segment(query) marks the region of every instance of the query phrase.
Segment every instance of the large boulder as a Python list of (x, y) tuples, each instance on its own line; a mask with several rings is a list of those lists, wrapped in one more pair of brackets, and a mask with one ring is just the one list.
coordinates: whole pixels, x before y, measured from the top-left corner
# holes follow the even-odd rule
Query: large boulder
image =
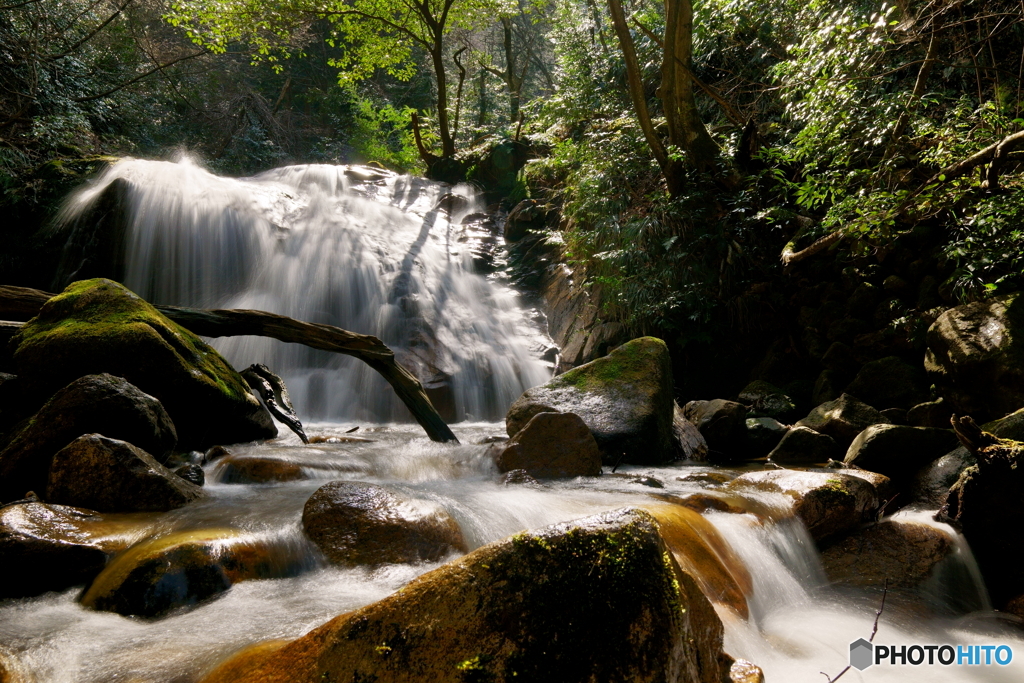
[(748, 417), (767, 417), (788, 423), (799, 417), (796, 404), (784, 391), (764, 380), (755, 380), (742, 389), (737, 396), (738, 401), (749, 407)]
[(956, 448), (957, 440), (952, 430), (894, 425), (879, 424), (870, 426), (858, 435), (847, 451), (843, 464), (883, 474), (898, 483), (906, 483), (922, 467)]
[(506, 417), (508, 436), (515, 436), (534, 415), (543, 412), (564, 412), (578, 414), (591, 430), (598, 444), (605, 464), (615, 465), (619, 463), (656, 464), (672, 460), (677, 455), (673, 446), (673, 381), (668, 349), (662, 340), (651, 337), (643, 337), (624, 344), (603, 357), (559, 375), (546, 384), (529, 389), (512, 404)]
[(149, 454), (129, 443), (96, 434), (88, 434), (80, 437), (57, 453), (52, 459), (46, 491), (46, 501), (81, 507), (102, 512), (128, 512), (165, 511), (181, 507), (203, 496), (203, 490), (194, 483), (187, 481), (159, 463)]
[(824, 549), (821, 554), (822, 565), (830, 581), (862, 586), (914, 587), (930, 576), (934, 567), (954, 549), (951, 535), (927, 523), (896, 519), (887, 519), (855, 532)]
[(0, 599), (35, 595), (48, 591), (55, 591), (86, 583), (102, 570), (108, 558), (147, 533), (150, 527), (144, 520), (120, 519), (77, 508), (36, 502), (11, 504), (0, 509)]
[(300, 480), (309, 478), (300, 462), (280, 457), (253, 455), (229, 455), (218, 460), (214, 474), (214, 480), (220, 483), (245, 484), (259, 484), (275, 482), (284, 482)]
[(803, 521), (814, 540), (821, 541), (857, 526), (862, 522), (873, 518), (878, 507), (879, 497), (875, 486), (866, 479), (835, 471), (773, 470), (743, 474), (729, 483), (729, 490), (753, 490), (784, 493), (792, 502), (792, 513)]
[(601, 474), (601, 456), (596, 442), (590, 430), (580, 417), (571, 413), (546, 413), (537, 414), (514, 436), (501, 449), (495, 461), (501, 473), (522, 469), (535, 478), (560, 478), (582, 476), (596, 476)]
[(883, 409), (894, 408), (908, 409), (928, 399), (927, 385), (924, 372), (919, 368), (910, 365), (898, 357), (890, 356), (864, 364), (854, 379), (847, 387), (845, 392), (869, 405)]
[(797, 422), (795, 426), (802, 426), (832, 437), (842, 447), (847, 447), (860, 432), (874, 424), (887, 424), (891, 422), (877, 410), (848, 394), (842, 394), (839, 398), (822, 404), (813, 409), (806, 417)]
[(227, 670), (214, 671), (203, 683), (228, 683), (243, 669), (246, 679), (263, 683), (311, 683), (323, 681), (374, 681), (378, 683), (464, 683), (468, 681), (557, 681), (561, 683), (722, 683), (730, 659), (722, 653), (723, 624), (692, 578), (680, 570), (659, 535), (657, 523), (646, 512), (626, 509), (613, 511), (533, 532), (525, 532), (487, 546), (424, 575), (390, 597), (338, 617), (247, 667), (235, 659)]
[(122, 615), (153, 618), (162, 616), (173, 610), (196, 605), (225, 592), (234, 584), (242, 581), (282, 577), (295, 575), (308, 564), (299, 549), (291, 544), (272, 545), (268, 542), (231, 529), (205, 529), (197, 531), (182, 531), (138, 543), (116, 556), (90, 584), (81, 599), (83, 606), (98, 610), (115, 612)]
[(307, 501), (303, 509), (302, 522), (306, 533), (332, 563), (346, 565), (378, 564), (437, 560), (452, 552), (465, 552), (467, 548), (458, 523), (442, 508), (433, 502), (407, 499), (384, 487), (360, 482), (333, 481), (319, 488)]
[(949, 401), (957, 414), (970, 414), (981, 422), (1001, 417), (1024, 406), (1024, 299), (1016, 293), (952, 308), (942, 313), (928, 330), (925, 368), (940, 394)]
[(0, 501), (20, 499), (29, 489), (41, 492), (45, 489), (51, 460), (56, 453), (84, 433), (99, 433), (129, 442), (148, 452), (159, 462), (165, 462), (177, 442), (175, 425), (159, 401), (122, 378), (106, 374), (83, 376), (57, 392), (15, 436), (0, 453)]
[(274, 420), (238, 374), (216, 351), (197, 336), (168, 319), (148, 303), (118, 283), (103, 278), (72, 283), (63, 292), (46, 302), (37, 316), (24, 325), (11, 341), (15, 366), (27, 392), (42, 399), (81, 376), (104, 372), (122, 377), (160, 401), (174, 421), (181, 447), (201, 449), (214, 444), (248, 441), (277, 436)]
[(747, 408), (742, 404), (721, 399), (689, 401), (683, 408), (683, 416), (696, 426), (705, 439), (709, 450), (708, 458), (712, 461), (725, 462), (742, 459), (747, 456)]
[(840, 450), (834, 439), (828, 435), (819, 433), (806, 427), (798, 426), (788, 430), (768, 456), (771, 461), (783, 465), (800, 465), (823, 464), (841, 455)]

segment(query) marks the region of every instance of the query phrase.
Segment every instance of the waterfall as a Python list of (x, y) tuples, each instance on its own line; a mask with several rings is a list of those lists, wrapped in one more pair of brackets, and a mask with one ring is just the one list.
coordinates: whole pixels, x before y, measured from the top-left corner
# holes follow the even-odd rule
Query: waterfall
[[(377, 336), (394, 349), (399, 360), (419, 377), (441, 414), (450, 421), (501, 419), (508, 406), (527, 388), (545, 382), (551, 366), (539, 359), (552, 345), (503, 280), (478, 273), (481, 250), (498, 241), (481, 225), (485, 218), (471, 187), (449, 185), (364, 167), (309, 165), (284, 167), (243, 179), (217, 177), (186, 158), (177, 163), (122, 159), (68, 201), (60, 220), (70, 225), (89, 215), (117, 180), (122, 191), (124, 284), (152, 303), (198, 307), (258, 309)], [(233, 337), (212, 342), (237, 368), (261, 361), (283, 376), (302, 419), (387, 422), (408, 419), (407, 411), (378, 373), (352, 358), (255, 337)]]

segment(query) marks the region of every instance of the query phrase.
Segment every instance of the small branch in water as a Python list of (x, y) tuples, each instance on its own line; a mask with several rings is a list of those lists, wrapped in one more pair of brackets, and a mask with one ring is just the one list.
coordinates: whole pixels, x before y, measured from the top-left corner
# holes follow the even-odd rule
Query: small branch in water
[[(884, 585), (882, 600), (880, 605), (876, 612), (875, 618), (872, 631), (868, 641), (872, 642), (877, 633), (880, 617), (883, 612), (888, 590), (888, 578), (886, 578)], [(830, 677), (826, 672), (818, 672), (825, 676), (829, 683), (833, 683), (843, 676), (852, 666), (848, 665), (834, 677)]]

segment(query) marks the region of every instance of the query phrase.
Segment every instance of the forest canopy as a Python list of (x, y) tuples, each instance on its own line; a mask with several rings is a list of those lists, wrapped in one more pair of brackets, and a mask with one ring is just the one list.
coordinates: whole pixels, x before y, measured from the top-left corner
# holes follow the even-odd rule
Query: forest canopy
[[(925, 2), (750, 0), (636, 2), (579, 0), (338, 0), (333, 2), (224, 0), (9, 0), (0, 10), (0, 178), (4, 205), (21, 218), (16, 232), (27, 239), (47, 220), (60, 196), (108, 155), (171, 156), (187, 152), (220, 173), (247, 174), (282, 164), (375, 162), (396, 170), (476, 182), (510, 206), (527, 197), (546, 212), (545, 240), (592, 285), (601, 289), (605, 315), (639, 331), (677, 330), (721, 316), (730, 324), (755, 319), (749, 311), (771, 305), (769, 284), (803, 262), (890, 251), (902, 236), (927, 230), (941, 255), (943, 296), (953, 302), (1019, 288), (1024, 267), (1021, 255), (1024, 39), (1021, 4), (1007, 0), (949, 0)], [(32, 249), (53, 248), (37, 237)]]

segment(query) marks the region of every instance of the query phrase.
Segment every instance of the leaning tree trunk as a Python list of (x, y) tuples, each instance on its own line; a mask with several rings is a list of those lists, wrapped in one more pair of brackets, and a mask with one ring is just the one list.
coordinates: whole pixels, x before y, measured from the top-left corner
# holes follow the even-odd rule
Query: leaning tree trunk
[[(419, 381), (396, 361), (393, 351), (376, 337), (352, 332), (329, 325), (305, 322), (268, 312), (253, 310), (208, 310), (159, 305), (154, 305), (160, 312), (181, 326), (200, 336), (213, 337), (252, 335), (270, 337), (284, 342), (301, 344), (314, 348), (352, 356), (366, 363), (386, 379), (431, 439), (440, 442), (459, 442), (431, 403)], [(33, 289), (0, 285), (0, 317), (27, 319), (37, 315), (44, 303), (55, 295)], [(0, 324), (0, 335), (16, 329), (15, 324)]]

